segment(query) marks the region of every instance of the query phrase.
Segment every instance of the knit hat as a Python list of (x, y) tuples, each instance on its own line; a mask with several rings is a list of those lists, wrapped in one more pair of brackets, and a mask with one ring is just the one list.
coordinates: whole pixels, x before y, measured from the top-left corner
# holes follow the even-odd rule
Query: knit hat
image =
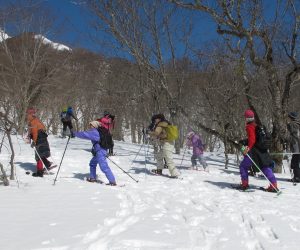
[(95, 128), (101, 127), (99, 126), (101, 125), (100, 122), (96, 121), (91, 121), (89, 124), (93, 126)]
[(245, 118), (254, 118), (254, 112), (251, 110), (249, 109), (245, 111), (244, 114)]
[(296, 112), (291, 112), (288, 114), (288, 118), (289, 116), (292, 120), (296, 120), (298, 117), (298, 113)]
[(188, 138), (192, 137), (195, 133), (192, 131), (190, 131), (187, 135)]

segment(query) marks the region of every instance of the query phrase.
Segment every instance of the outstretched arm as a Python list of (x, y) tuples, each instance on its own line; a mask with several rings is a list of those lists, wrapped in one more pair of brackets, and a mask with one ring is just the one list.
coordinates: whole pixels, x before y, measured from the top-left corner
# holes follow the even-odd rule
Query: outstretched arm
[(95, 129), (91, 129), (87, 131), (74, 132), (75, 137), (81, 138), (82, 139), (86, 139), (94, 141), (99, 141), (100, 139), (99, 132)]

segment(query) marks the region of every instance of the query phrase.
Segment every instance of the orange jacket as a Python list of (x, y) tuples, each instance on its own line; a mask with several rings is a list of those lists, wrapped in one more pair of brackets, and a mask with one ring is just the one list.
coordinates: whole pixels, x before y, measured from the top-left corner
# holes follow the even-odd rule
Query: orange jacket
[(28, 115), (27, 118), (29, 130), (29, 134), (32, 139), (36, 144), (38, 136), (38, 131), (41, 130), (47, 131), (46, 130), (46, 129), (42, 122), (36, 117), (31, 115)]

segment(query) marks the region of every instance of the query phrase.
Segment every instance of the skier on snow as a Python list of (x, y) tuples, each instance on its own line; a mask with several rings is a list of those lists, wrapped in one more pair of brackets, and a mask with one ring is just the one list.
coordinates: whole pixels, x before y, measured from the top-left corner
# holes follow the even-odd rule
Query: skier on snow
[(90, 168), (90, 176), (87, 180), (87, 181), (92, 182), (96, 182), (96, 169), (98, 163), (99, 165), (101, 170), (105, 175), (109, 182), (108, 185), (116, 186), (116, 181), (114, 176), (111, 170), (108, 165), (106, 158), (107, 152), (107, 150), (101, 147), (99, 143), (101, 139), (102, 135), (101, 136), (98, 130), (98, 128), (102, 125), (97, 121), (93, 121), (91, 122), (90, 123), (90, 129), (87, 131), (74, 132), (74, 136), (82, 139), (86, 139), (91, 140), (91, 141), (93, 145), (92, 150), (93, 158), (91, 159), (89, 164)]
[(290, 134), (289, 138), (290, 148), (291, 152), (295, 154), (292, 155), (291, 165), (291, 169), (293, 170), (293, 177), (292, 181), (296, 182), (300, 182), (300, 123), (297, 119), (298, 117), (298, 113), (296, 112), (291, 112), (287, 115), (289, 116), (290, 120), (287, 126), (288, 130)]
[(159, 151), (157, 157), (157, 169), (151, 171), (153, 172), (153, 173), (161, 175), (164, 167), (164, 158), (167, 164), (171, 177), (178, 178), (179, 174), (178, 170), (177, 170), (173, 161), (174, 142), (172, 141), (168, 141), (167, 138), (167, 133), (166, 129), (169, 124), (170, 124), (165, 118), (163, 114), (157, 114), (152, 117), (152, 120), (155, 121), (155, 126), (153, 131), (149, 131), (150, 136), (159, 139)]
[(72, 107), (69, 106), (68, 108), (65, 107), (62, 111), (60, 115), (61, 121), (63, 124), (63, 130), (62, 137), (65, 138), (66, 134), (67, 127), (69, 128), (71, 135), (72, 139), (74, 137), (73, 132), (72, 118), (78, 121), (77, 117), (74, 114)]
[(33, 140), (32, 141), (31, 146), (35, 148), (37, 152), (35, 152), (35, 158), (37, 162), (36, 169), (37, 167), (37, 169), (36, 173), (33, 173), (32, 176), (37, 177), (43, 177), (44, 170), (43, 169), (43, 163), (47, 169), (54, 167), (51, 162), (46, 159), (51, 156), (50, 155), (50, 151), (49, 142), (48, 144), (46, 129), (42, 122), (36, 117), (36, 111), (33, 109), (28, 109), (27, 112), (27, 119), (29, 131), (28, 132), (29, 139)]
[(260, 168), (272, 185), (270, 185), (265, 191), (272, 192), (276, 192), (277, 186), (277, 182), (272, 170), (273, 162), (267, 150), (262, 150), (256, 147), (256, 128), (257, 124), (255, 123), (254, 112), (250, 109), (245, 111), (244, 115), (245, 117), (247, 137), (246, 144), (245, 148), (243, 152), (244, 158), (240, 164), (240, 173), (242, 182), (239, 188), (245, 190), (249, 188), (248, 172), (252, 164), (251, 159), (246, 155), (248, 154), (256, 163)]
[(192, 131), (187, 134), (187, 144), (186, 142), (187, 147), (193, 147), (193, 153), (191, 157), (192, 167), (198, 169), (197, 166), (197, 160), (200, 162), (204, 169), (205, 171), (207, 167), (207, 164), (205, 160), (203, 155), (204, 151), (204, 146), (205, 146), (202, 142), (200, 135), (196, 134), (196, 133)]

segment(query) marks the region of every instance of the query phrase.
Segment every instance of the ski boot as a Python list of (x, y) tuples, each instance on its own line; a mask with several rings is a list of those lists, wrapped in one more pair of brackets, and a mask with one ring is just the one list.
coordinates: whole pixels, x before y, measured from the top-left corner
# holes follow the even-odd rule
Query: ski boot
[(44, 172), (42, 171), (44, 170), (38, 170), (37, 172), (32, 174), (33, 177), (43, 177)]

